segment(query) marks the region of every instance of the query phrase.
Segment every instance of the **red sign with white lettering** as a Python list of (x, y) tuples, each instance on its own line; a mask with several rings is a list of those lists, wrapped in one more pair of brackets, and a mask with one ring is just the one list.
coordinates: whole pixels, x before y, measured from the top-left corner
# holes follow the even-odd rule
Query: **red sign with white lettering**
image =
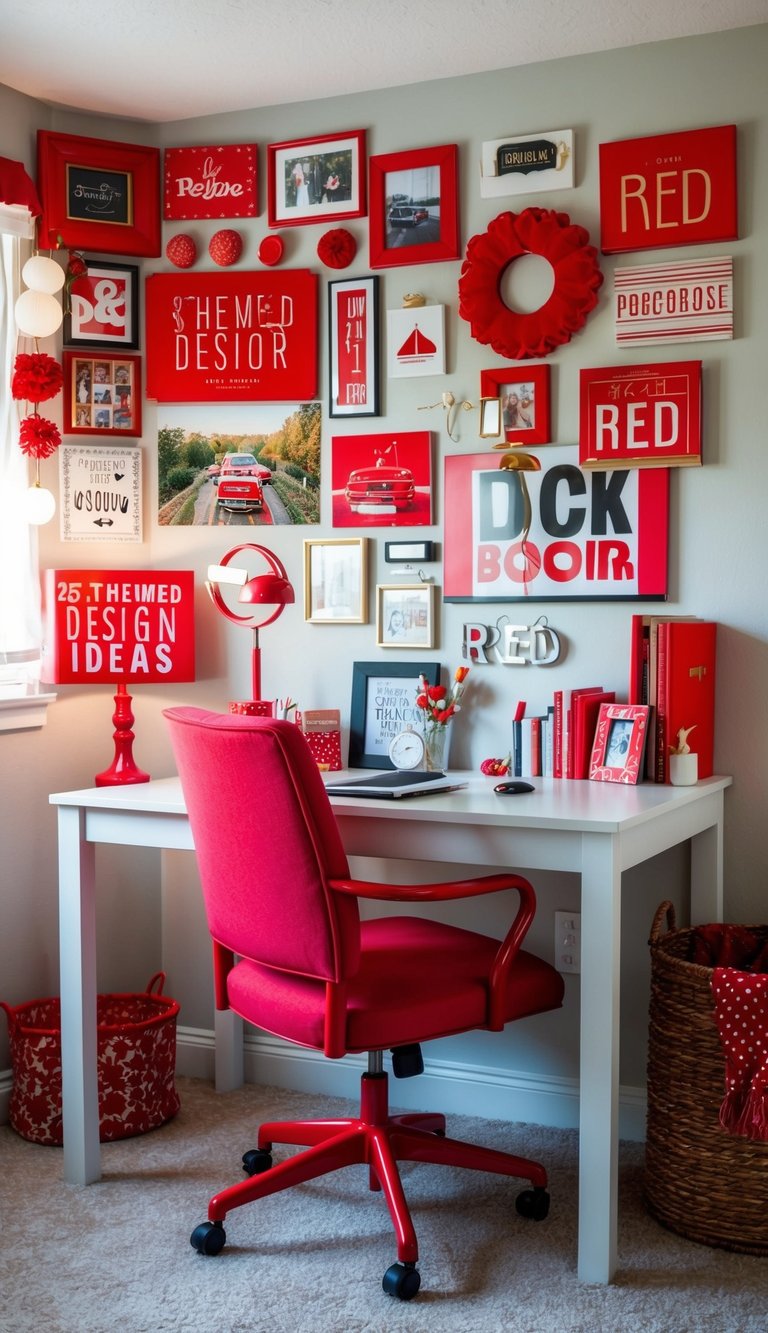
[(366, 406), (366, 376), (368, 361), (368, 332), (370, 315), (367, 306), (367, 290), (362, 284), (358, 289), (350, 288), (338, 292), (337, 336), (335, 349), (338, 385), (335, 391), (334, 406)]
[(701, 464), (701, 361), (587, 369), (580, 372), (580, 414), (579, 467), (605, 470), (630, 467), (664, 467)]
[(257, 146), (249, 143), (223, 146), (169, 148), (164, 151), (164, 218), (173, 220), (251, 217), (257, 215)]
[(195, 679), (194, 576), (193, 571), (101, 570), (66, 570), (45, 570), (43, 587), (44, 599), (45, 643), (41, 675), (44, 681), (57, 684), (186, 682)]
[(167, 273), (150, 275), (146, 284), (147, 395), (161, 402), (185, 403), (221, 401), (302, 402), (314, 399), (317, 392), (317, 276), (308, 270), (293, 269), (281, 272), (209, 273)]
[(600, 181), (601, 251), (608, 253), (731, 240), (738, 238), (736, 167), (736, 127), (731, 125), (600, 144)]

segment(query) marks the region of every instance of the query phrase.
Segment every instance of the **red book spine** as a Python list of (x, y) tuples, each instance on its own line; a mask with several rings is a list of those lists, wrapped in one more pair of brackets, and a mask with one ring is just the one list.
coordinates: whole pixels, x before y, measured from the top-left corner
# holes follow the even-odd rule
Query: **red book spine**
[(541, 718), (535, 717), (531, 719), (531, 776), (538, 776), (542, 775), (541, 727)]
[(667, 783), (669, 770), (667, 740), (668, 694), (667, 651), (669, 625), (667, 621), (658, 625), (656, 685), (656, 739), (655, 762), (655, 781), (659, 783)]
[(555, 691), (553, 698), (554, 706), (553, 758), (553, 777), (562, 779), (563, 773), (562, 763), (563, 753), (563, 691)]

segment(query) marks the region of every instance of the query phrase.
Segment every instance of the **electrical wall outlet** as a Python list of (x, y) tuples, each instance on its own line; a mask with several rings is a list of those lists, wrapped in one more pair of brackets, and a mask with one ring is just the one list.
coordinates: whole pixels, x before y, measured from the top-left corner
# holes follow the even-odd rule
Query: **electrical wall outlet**
[(554, 967), (562, 973), (580, 974), (581, 952), (581, 918), (579, 913), (563, 911), (555, 911), (555, 948)]

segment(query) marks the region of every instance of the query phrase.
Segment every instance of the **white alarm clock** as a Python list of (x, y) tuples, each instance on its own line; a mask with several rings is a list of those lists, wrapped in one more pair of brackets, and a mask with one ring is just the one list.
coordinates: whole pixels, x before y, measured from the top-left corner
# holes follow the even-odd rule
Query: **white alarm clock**
[(409, 725), (404, 730), (397, 734), (389, 744), (389, 756), (396, 769), (403, 770), (414, 770), (425, 767), (426, 748), (422, 736)]

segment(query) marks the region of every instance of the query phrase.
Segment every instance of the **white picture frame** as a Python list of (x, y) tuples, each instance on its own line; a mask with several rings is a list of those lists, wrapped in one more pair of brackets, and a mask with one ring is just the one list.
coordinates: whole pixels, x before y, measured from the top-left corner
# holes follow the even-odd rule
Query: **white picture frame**
[(140, 447), (127, 445), (78, 445), (63, 443), (59, 450), (60, 516), (60, 537), (63, 542), (142, 542), (142, 451)]
[(442, 304), (396, 309), (387, 311), (387, 374), (389, 378), (398, 378), (445, 374), (445, 308)]
[(384, 648), (433, 648), (435, 635), (435, 585), (425, 582), (414, 584), (396, 584), (376, 585), (376, 618), (377, 646)]
[[(574, 135), (572, 130), (559, 129), (520, 135), (511, 135), (501, 139), (483, 142), (480, 163), (480, 193), (482, 198), (496, 198), (574, 188)], [(500, 153), (516, 157), (516, 164), (506, 171), (500, 170)]]

